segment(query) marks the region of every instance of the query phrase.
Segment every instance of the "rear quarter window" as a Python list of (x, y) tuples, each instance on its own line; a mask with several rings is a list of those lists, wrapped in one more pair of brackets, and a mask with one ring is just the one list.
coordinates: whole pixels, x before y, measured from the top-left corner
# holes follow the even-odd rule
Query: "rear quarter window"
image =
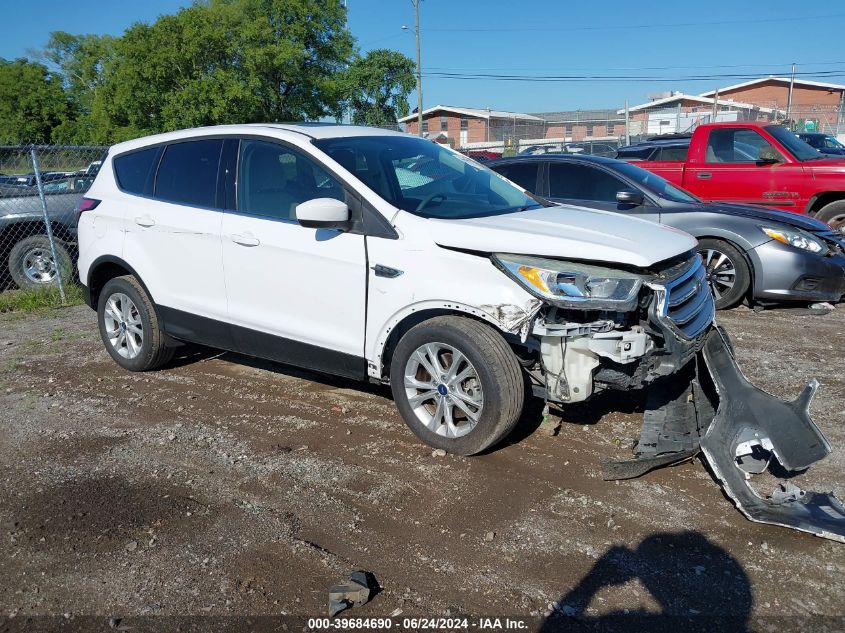
[(123, 191), (137, 195), (141, 195), (147, 192), (147, 183), (151, 181), (159, 151), (158, 147), (150, 148), (121, 155), (113, 158), (113, 165), (117, 184)]

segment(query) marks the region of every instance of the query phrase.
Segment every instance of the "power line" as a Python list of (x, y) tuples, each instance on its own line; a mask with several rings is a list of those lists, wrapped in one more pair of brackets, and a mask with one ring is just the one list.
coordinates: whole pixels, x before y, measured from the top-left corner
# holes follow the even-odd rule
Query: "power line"
[[(658, 66), (612, 67), (601, 66), (601, 70), (612, 71), (651, 70), (682, 70), (686, 69), (693, 70), (705, 69), (766, 68), (776, 68), (788, 70), (793, 61), (781, 63), (759, 64), (755, 63), (741, 64)], [(573, 71), (582, 70), (592, 70), (596, 67), (541, 67), (535, 66), (525, 67), (445, 67), (429, 66), (429, 70), (447, 72), (470, 71), (476, 72), (481, 71), (517, 71), (528, 70), (532, 71), (545, 70), (554, 70), (558, 71), (567, 70)], [(825, 66), (845, 64), (845, 61), (798, 62), (793, 62), (798, 66), (804, 67), (813, 66)], [(761, 71), (748, 70), (757, 74), (766, 74)]]
[(671, 23), (657, 24), (653, 23), (600, 26), (572, 26), (568, 25), (555, 27), (551, 27), (547, 25), (518, 27), (473, 27), (451, 28), (431, 28), (423, 29), (423, 32), (458, 32), (462, 33), (475, 32), (522, 32), (559, 31), (569, 32), (578, 31), (594, 31), (627, 30), (648, 28), (652, 30), (670, 28), (712, 26), (720, 26), (736, 24), (747, 24), (751, 19), (755, 24), (766, 23), (791, 22), (813, 20), (825, 20), (833, 18), (845, 17), (845, 13), (810, 16), (796, 16), (777, 18), (750, 18), (735, 20), (722, 20), (718, 21)]
[[(724, 79), (743, 80), (759, 79), (759, 74), (724, 74), (694, 75), (670, 77), (660, 76), (626, 75), (525, 75), (437, 72), (427, 72), (423, 74), (428, 77), (447, 79), (531, 82), (598, 82), (602, 81), (613, 82), (686, 82), (711, 81)], [(795, 72), (796, 77), (803, 76), (817, 78), (838, 78), (845, 77), (845, 69), (816, 72)]]

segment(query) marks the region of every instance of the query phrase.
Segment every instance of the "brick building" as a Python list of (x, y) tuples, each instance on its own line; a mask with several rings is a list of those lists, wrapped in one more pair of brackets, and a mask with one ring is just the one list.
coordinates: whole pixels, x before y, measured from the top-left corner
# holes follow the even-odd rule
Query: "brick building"
[[(714, 121), (757, 120), (783, 121), (789, 118), (798, 129), (818, 130), (836, 134), (845, 131), (845, 85), (798, 79), (794, 80), (791, 107), (789, 100), (790, 79), (782, 77), (765, 77), (693, 95), (678, 92), (658, 94), (650, 101), (629, 107), (630, 129), (631, 135), (684, 132), (692, 129), (699, 124)], [(621, 108), (618, 114), (625, 114)]]
[[(530, 114), (483, 109), (437, 105), (423, 110), (423, 134), (433, 138), (441, 136), (451, 139), (455, 147), (465, 147), (475, 144), (493, 142), (500, 144), (516, 137), (525, 136), (543, 136), (544, 128), (544, 119)], [(399, 124), (405, 124), (407, 133), (418, 134), (418, 120), (417, 113), (399, 119)]]
[[(801, 79), (795, 79), (793, 83), (792, 105), (787, 117), (801, 127), (823, 131), (835, 134), (845, 131), (845, 85)], [(732, 99), (787, 112), (789, 100), (790, 78), (769, 76), (717, 89), (719, 99)], [(713, 90), (701, 94), (702, 97), (714, 97), (717, 91)]]
[[(771, 108), (786, 109), (789, 97), (790, 78), (776, 77), (766, 77), (717, 89), (719, 98), (730, 99), (758, 105)], [(805, 80), (801, 79), (794, 79), (792, 103), (794, 107), (816, 106), (841, 107), (845, 93), (845, 85)], [(714, 97), (716, 90), (701, 93), (701, 97)]]
[(570, 142), (578, 142), (588, 140), (602, 140), (619, 139), (625, 135), (625, 126), (624, 117), (619, 115), (614, 109), (594, 109), (590, 110), (581, 110), (533, 113), (543, 119), (546, 124), (543, 139)]
[[(778, 117), (779, 112), (772, 108), (726, 98), (718, 98), (674, 92), (664, 96), (657, 95), (650, 101), (629, 107), (629, 128), (631, 136), (642, 135), (655, 135), (669, 133), (687, 132), (702, 123), (747, 120), (772, 120)], [(616, 110), (618, 115), (624, 115), (625, 109)], [(715, 110), (716, 115), (714, 120), (713, 114)]]

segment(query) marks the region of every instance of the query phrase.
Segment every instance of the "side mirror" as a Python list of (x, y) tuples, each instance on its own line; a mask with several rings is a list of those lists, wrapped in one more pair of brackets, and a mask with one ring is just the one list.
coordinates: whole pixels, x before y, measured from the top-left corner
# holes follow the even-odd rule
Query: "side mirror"
[(757, 163), (768, 164), (773, 164), (781, 162), (781, 158), (778, 152), (774, 148), (770, 147), (765, 147), (760, 150)]
[(640, 191), (627, 190), (623, 190), (616, 193), (616, 199), (618, 203), (637, 206), (641, 206), (644, 202), (644, 196)]
[(297, 219), (300, 225), (310, 228), (319, 228), (348, 230), (350, 221), (349, 209), (346, 203), (333, 198), (316, 198), (297, 205), (295, 209)]

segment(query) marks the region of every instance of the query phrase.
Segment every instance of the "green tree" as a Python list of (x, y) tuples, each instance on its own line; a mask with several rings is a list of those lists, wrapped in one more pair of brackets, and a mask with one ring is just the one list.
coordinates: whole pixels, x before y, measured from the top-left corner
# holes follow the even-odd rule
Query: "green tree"
[(109, 36), (87, 35), (73, 35), (63, 31), (53, 32), (41, 58), (56, 68), (63, 78), (65, 87), (72, 110), (71, 117), (59, 125), (54, 132), (54, 139), (60, 142), (88, 143), (96, 134), (96, 130), (103, 125), (92, 116), (92, 108), (97, 92), (101, 87), (105, 77), (104, 68), (113, 55), (115, 38)]
[(415, 64), (410, 58), (398, 52), (386, 49), (378, 49), (368, 52), (364, 57), (358, 57), (350, 64), (344, 79), (347, 89), (347, 104), (352, 113), (352, 123), (363, 125), (392, 126), (397, 124), (397, 119), (405, 116), (409, 113), (408, 96), (415, 86)]
[(11, 61), (0, 59), (0, 143), (44, 143), (53, 140), (54, 129), (69, 117), (70, 106), (60, 77), (53, 74), (42, 64), (22, 59)]
[(99, 125), (95, 140), (115, 140), (186, 127), (226, 123), (314, 119), (340, 113), (341, 73), (352, 52), (353, 40), (345, 25), (345, 9), (339, 0), (211, 0), (197, 3), (170, 16), (163, 16), (150, 25), (139, 23), (129, 28), (114, 44), (112, 56), (104, 62), (102, 83), (92, 101), (90, 116)]

